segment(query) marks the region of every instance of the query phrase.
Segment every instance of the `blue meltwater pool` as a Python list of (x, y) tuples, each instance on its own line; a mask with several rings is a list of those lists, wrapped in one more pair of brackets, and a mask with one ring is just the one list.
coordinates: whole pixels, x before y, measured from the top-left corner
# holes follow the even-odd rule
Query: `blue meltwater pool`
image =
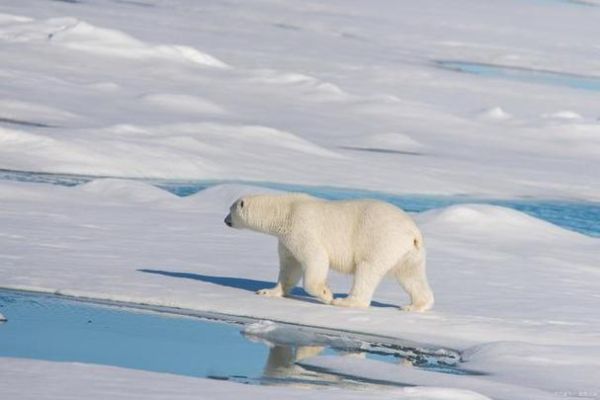
[[(154, 311), (133, 305), (127, 307), (90, 302), (57, 296), (0, 289), (0, 311), (9, 321), (0, 323), (0, 357), (12, 357), (67, 362), (91, 363), (182, 375), (260, 384), (356, 385), (375, 384), (359, 377), (341, 376), (325, 371), (317, 371), (301, 366), (301, 360), (319, 355), (342, 356), (359, 353), (368, 358), (391, 363), (410, 362), (416, 367), (443, 373), (460, 374), (474, 374), (460, 367), (460, 353), (454, 350), (362, 338), (350, 334), (267, 322), (216, 320), (198, 316), (186, 316)], [(269, 324), (269, 336), (260, 336), (260, 324)]]
[(573, 74), (555, 71), (489, 64), (464, 61), (438, 61), (437, 65), (442, 68), (449, 70), (477, 75), (484, 77), (506, 79), (516, 81), (555, 86), (594, 91), (600, 91), (600, 77), (596, 76), (589, 76)]

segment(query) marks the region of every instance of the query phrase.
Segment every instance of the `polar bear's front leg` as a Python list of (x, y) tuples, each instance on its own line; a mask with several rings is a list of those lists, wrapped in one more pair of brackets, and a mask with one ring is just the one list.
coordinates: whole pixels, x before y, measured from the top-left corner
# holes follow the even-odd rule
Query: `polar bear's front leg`
[(333, 294), (327, 285), (327, 276), (329, 268), (328, 260), (326, 254), (314, 254), (306, 261), (304, 269), (303, 286), (307, 293), (320, 299), (324, 304), (330, 304), (333, 299)]
[(302, 276), (302, 266), (285, 247), (279, 242), (278, 248), (280, 267), (278, 282), (274, 288), (262, 289), (256, 292), (259, 295), (273, 297), (287, 296), (297, 284)]

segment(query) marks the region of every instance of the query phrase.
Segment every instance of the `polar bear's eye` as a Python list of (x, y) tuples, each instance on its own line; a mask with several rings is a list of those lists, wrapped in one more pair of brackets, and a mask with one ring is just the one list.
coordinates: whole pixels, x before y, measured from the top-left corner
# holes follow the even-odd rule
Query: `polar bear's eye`
[(242, 208), (244, 207), (244, 201), (243, 200), (241, 201), (240, 202), (239, 204), (241, 209)]

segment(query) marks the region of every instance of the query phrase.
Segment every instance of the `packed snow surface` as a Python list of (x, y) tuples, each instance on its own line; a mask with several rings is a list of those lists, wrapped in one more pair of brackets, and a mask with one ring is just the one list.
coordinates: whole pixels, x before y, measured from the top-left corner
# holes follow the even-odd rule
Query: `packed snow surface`
[(111, 399), (120, 400), (140, 399), (147, 400), (162, 400), (166, 399), (191, 400), (203, 399), (228, 400), (242, 396), (249, 399), (266, 399), (319, 400), (325, 397), (343, 400), (384, 400), (392, 398), (398, 399), (435, 400), (489, 400), (489, 398), (471, 391), (434, 387), (401, 388), (382, 390), (356, 391), (333, 388), (311, 391), (304, 388), (254, 386), (228, 382), (210, 380), (89, 364), (49, 362), (7, 358), (0, 362), (0, 392), (6, 399), (33, 400), (45, 399), (56, 400), (104, 399), (109, 392)]
[[(371, 309), (346, 309), (320, 304), (306, 297), (266, 298), (255, 295), (256, 290), (272, 286), (277, 276), (276, 241), (271, 237), (228, 228), (222, 221), (230, 205), (238, 196), (264, 189), (235, 185), (218, 185), (187, 197), (179, 197), (145, 183), (114, 179), (104, 179), (73, 187), (14, 182), (0, 182), (0, 223), (3, 228), (0, 256), (0, 287), (35, 290), (61, 294), (219, 312), (285, 322), (390, 336), (432, 346), (465, 350), (465, 368), (490, 374), (473, 378), (418, 371), (398, 378), (421, 385), (434, 385), (458, 389), (465, 388), (490, 397), (504, 398), (506, 385), (518, 393), (511, 398), (527, 398), (532, 391), (548, 397), (577, 390), (594, 391), (598, 381), (593, 377), (600, 351), (600, 317), (597, 312), (598, 296), (597, 239), (573, 232), (510, 209), (488, 205), (457, 205), (414, 215), (427, 240), (429, 277), (438, 301), (433, 311), (425, 313), (407, 313), (398, 308), (409, 301), (397, 283), (385, 280), (377, 290)], [(340, 373), (357, 374), (385, 372), (389, 365), (345, 364)], [(332, 274), (329, 281), (335, 294), (348, 293), (350, 277)], [(276, 326), (262, 324), (247, 333), (257, 336), (281, 335)], [(315, 360), (311, 366), (341, 368)]]

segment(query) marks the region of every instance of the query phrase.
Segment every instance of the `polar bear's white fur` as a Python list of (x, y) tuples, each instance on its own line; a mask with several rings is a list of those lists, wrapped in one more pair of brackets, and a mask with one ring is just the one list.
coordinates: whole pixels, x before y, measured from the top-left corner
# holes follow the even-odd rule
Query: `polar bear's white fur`
[[(233, 203), (225, 220), (226, 224), (235, 228), (244, 228), (272, 235), (278, 238), (280, 269), (277, 286), (261, 290), (257, 294), (268, 296), (286, 296), (303, 277), (304, 288), (308, 293), (321, 299), (324, 303), (350, 307), (368, 307), (376, 288), (383, 277), (389, 274), (395, 277), (410, 296), (411, 304), (403, 309), (411, 311), (425, 311), (432, 307), (434, 298), (426, 277), (424, 242), (421, 233), (411, 218), (399, 208), (387, 203), (373, 200), (327, 201), (303, 194), (284, 194), (280, 195), (254, 195), (242, 197)], [(333, 299), (333, 295), (327, 284), (328, 271), (330, 267), (337, 271), (354, 275), (354, 282), (348, 297)]]

